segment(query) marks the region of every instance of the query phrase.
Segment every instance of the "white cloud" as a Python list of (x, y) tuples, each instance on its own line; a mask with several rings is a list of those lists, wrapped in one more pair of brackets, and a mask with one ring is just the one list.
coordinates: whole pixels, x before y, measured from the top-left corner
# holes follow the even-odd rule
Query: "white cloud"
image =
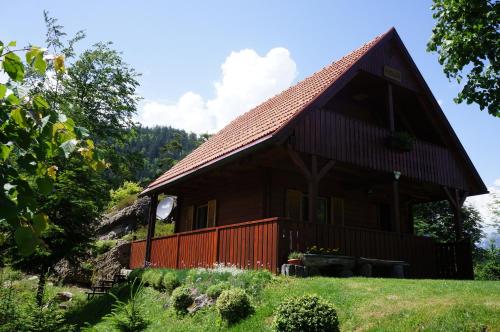
[(290, 86), (297, 75), (296, 63), (292, 59), (288, 50), (280, 47), (271, 49), (266, 55), (261, 56), (251, 49), (246, 49), (236, 52), (232, 52), (221, 66), (221, 78), (214, 83), (215, 97), (207, 100), (197, 93), (190, 91), (182, 95), (176, 103), (167, 103), (156, 101), (146, 101), (139, 113), (136, 120), (145, 126), (166, 125), (199, 133), (208, 132), (212, 133), (222, 128), (237, 116), (243, 113)]
[(500, 197), (500, 178), (494, 181), (493, 186), (488, 187), (489, 194), (482, 195), (478, 196), (474, 196), (467, 198), (466, 202), (469, 203), (477, 209), (481, 214), (485, 223), (485, 232), (488, 234), (497, 232), (495, 228), (491, 226), (494, 217), (490, 209), (490, 205), (495, 198), (495, 196)]

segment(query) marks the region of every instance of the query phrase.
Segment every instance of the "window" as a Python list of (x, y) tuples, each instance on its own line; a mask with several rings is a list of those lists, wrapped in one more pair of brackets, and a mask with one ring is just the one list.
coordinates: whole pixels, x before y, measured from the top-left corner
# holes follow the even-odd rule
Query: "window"
[[(327, 223), (328, 217), (328, 200), (323, 197), (317, 197), (317, 217), (316, 223)], [(304, 222), (309, 220), (309, 197), (306, 195), (302, 195), (301, 202), (301, 218)]]
[(193, 229), (198, 229), (207, 227), (208, 215), (208, 203), (204, 205), (198, 206), (196, 210), (196, 219), (195, 228)]

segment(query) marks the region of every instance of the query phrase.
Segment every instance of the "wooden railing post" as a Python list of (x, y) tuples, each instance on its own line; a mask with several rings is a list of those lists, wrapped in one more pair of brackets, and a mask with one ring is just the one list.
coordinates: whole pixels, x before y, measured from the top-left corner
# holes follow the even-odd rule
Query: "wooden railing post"
[(179, 249), (180, 243), (180, 236), (181, 235), (177, 234), (176, 239), (176, 243), (175, 260), (175, 268), (178, 269), (179, 267), (179, 253), (180, 247)]
[(151, 199), (149, 208), (148, 219), (148, 226), (146, 244), (144, 263), (144, 267), (150, 266), (151, 262), (151, 254), (152, 238), (154, 237), (156, 220), (156, 211), (158, 203), (158, 194), (154, 194), (149, 198)]
[(215, 263), (219, 264), (219, 227), (216, 227), (215, 244)]

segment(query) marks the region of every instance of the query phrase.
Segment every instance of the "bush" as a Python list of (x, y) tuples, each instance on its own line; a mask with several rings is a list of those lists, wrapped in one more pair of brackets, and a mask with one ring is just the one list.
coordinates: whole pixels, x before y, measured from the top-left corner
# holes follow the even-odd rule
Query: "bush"
[(299, 331), (303, 332), (316, 331), (335, 332), (339, 331), (339, 325), (335, 308), (328, 302), (315, 295), (306, 295), (299, 297), (289, 298), (284, 301), (278, 306), (273, 324), (273, 330), (279, 332), (292, 332)]
[(96, 254), (99, 255), (105, 253), (111, 249), (116, 245), (118, 241), (116, 240), (98, 240), (95, 242), (95, 246)]
[(217, 300), (216, 305), (217, 311), (221, 318), (229, 324), (233, 324), (247, 317), (253, 313), (254, 309), (250, 301), (250, 299), (243, 289), (238, 288), (234, 288), (222, 292)]
[(233, 287), (238, 288), (242, 288), (248, 293), (253, 296), (257, 296), (265, 286), (265, 285), (271, 281), (272, 275), (269, 271), (265, 270), (246, 270), (241, 273), (234, 275), (230, 278), (230, 282)]
[(217, 299), (224, 290), (226, 290), (230, 289), (230, 284), (227, 282), (223, 282), (208, 287), (206, 293), (207, 296), (213, 299)]
[(476, 281), (477, 280), (500, 280), (500, 263), (496, 261), (486, 261), (477, 264), (474, 269), (474, 273)]
[(191, 295), (191, 290), (186, 287), (179, 287), (174, 290), (173, 291), (170, 299), (171, 305), (177, 314), (182, 315), (186, 314), (189, 306), (193, 303), (193, 299)]
[(162, 290), (165, 290), (168, 294), (172, 294), (172, 293), (175, 289), (181, 285), (181, 284), (176, 274), (172, 272), (167, 272), (162, 275), (161, 282), (161, 286)]
[(143, 299), (144, 285), (138, 282), (138, 279), (135, 279), (130, 287), (130, 295), (127, 301), (121, 301), (116, 295), (111, 292), (109, 293), (116, 301), (112, 313), (104, 318), (107, 320), (118, 330), (124, 332), (133, 332), (142, 331), (146, 329), (150, 323), (145, 317)]
[(161, 270), (153, 269), (145, 269), (140, 277), (140, 279), (144, 285), (145, 286), (153, 287), (154, 288), (158, 290), (159, 290), (163, 287), (161, 286), (162, 280), (162, 274)]
[(108, 209), (118, 210), (122, 209), (127, 206), (132, 205), (137, 198), (137, 194), (141, 192), (142, 188), (137, 183), (133, 182), (126, 181), (120, 187), (115, 190), (110, 190), (110, 201), (108, 207)]

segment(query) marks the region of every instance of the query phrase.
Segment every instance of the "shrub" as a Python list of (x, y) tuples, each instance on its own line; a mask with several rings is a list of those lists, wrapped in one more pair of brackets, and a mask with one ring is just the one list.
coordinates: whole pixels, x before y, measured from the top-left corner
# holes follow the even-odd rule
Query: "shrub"
[(145, 317), (143, 299), (144, 285), (141, 283), (137, 283), (138, 279), (135, 278), (130, 288), (130, 295), (127, 302), (121, 301), (116, 295), (111, 292), (109, 293), (116, 300), (112, 313), (104, 318), (107, 320), (118, 330), (124, 332), (131, 332), (142, 331), (146, 329), (150, 323)]
[(233, 287), (238, 288), (243, 288), (245, 291), (253, 296), (257, 296), (265, 286), (265, 285), (271, 281), (272, 275), (269, 271), (265, 270), (246, 270), (241, 273), (232, 276), (229, 281)]
[(227, 282), (223, 282), (208, 287), (206, 293), (207, 296), (213, 299), (217, 299), (224, 290), (226, 290), (230, 289), (230, 284)]
[(125, 181), (120, 187), (115, 190), (110, 190), (110, 201), (108, 207), (108, 209), (118, 210), (122, 209), (127, 206), (132, 205), (137, 198), (137, 194), (143, 190), (137, 183), (133, 182)]
[(290, 253), (289, 252), (288, 259), (303, 259), (303, 253), (295, 251), (294, 251)]
[(111, 249), (116, 245), (118, 241), (116, 240), (99, 240), (95, 242), (95, 247), (97, 255), (103, 254)]
[(243, 289), (238, 288), (234, 288), (222, 292), (217, 300), (216, 305), (217, 311), (221, 318), (229, 324), (235, 323), (249, 316), (254, 310), (249, 297)]
[(162, 274), (161, 270), (153, 269), (145, 269), (140, 278), (145, 287), (146, 286), (152, 287), (158, 290), (161, 289), (162, 275)]
[(179, 287), (174, 289), (170, 299), (171, 305), (177, 314), (182, 315), (186, 314), (189, 306), (193, 303), (193, 299), (191, 295), (191, 290), (186, 287)]
[(172, 294), (172, 293), (175, 289), (181, 285), (181, 284), (176, 274), (172, 272), (167, 272), (162, 275), (161, 283), (162, 289), (166, 291), (167, 293)]
[(332, 304), (315, 295), (305, 295), (305, 296), (289, 298), (285, 300), (278, 306), (273, 324), (273, 330), (279, 332), (291, 332), (300, 331), (304, 332), (315, 331), (336, 332), (339, 331), (338, 322), (336, 311)]

